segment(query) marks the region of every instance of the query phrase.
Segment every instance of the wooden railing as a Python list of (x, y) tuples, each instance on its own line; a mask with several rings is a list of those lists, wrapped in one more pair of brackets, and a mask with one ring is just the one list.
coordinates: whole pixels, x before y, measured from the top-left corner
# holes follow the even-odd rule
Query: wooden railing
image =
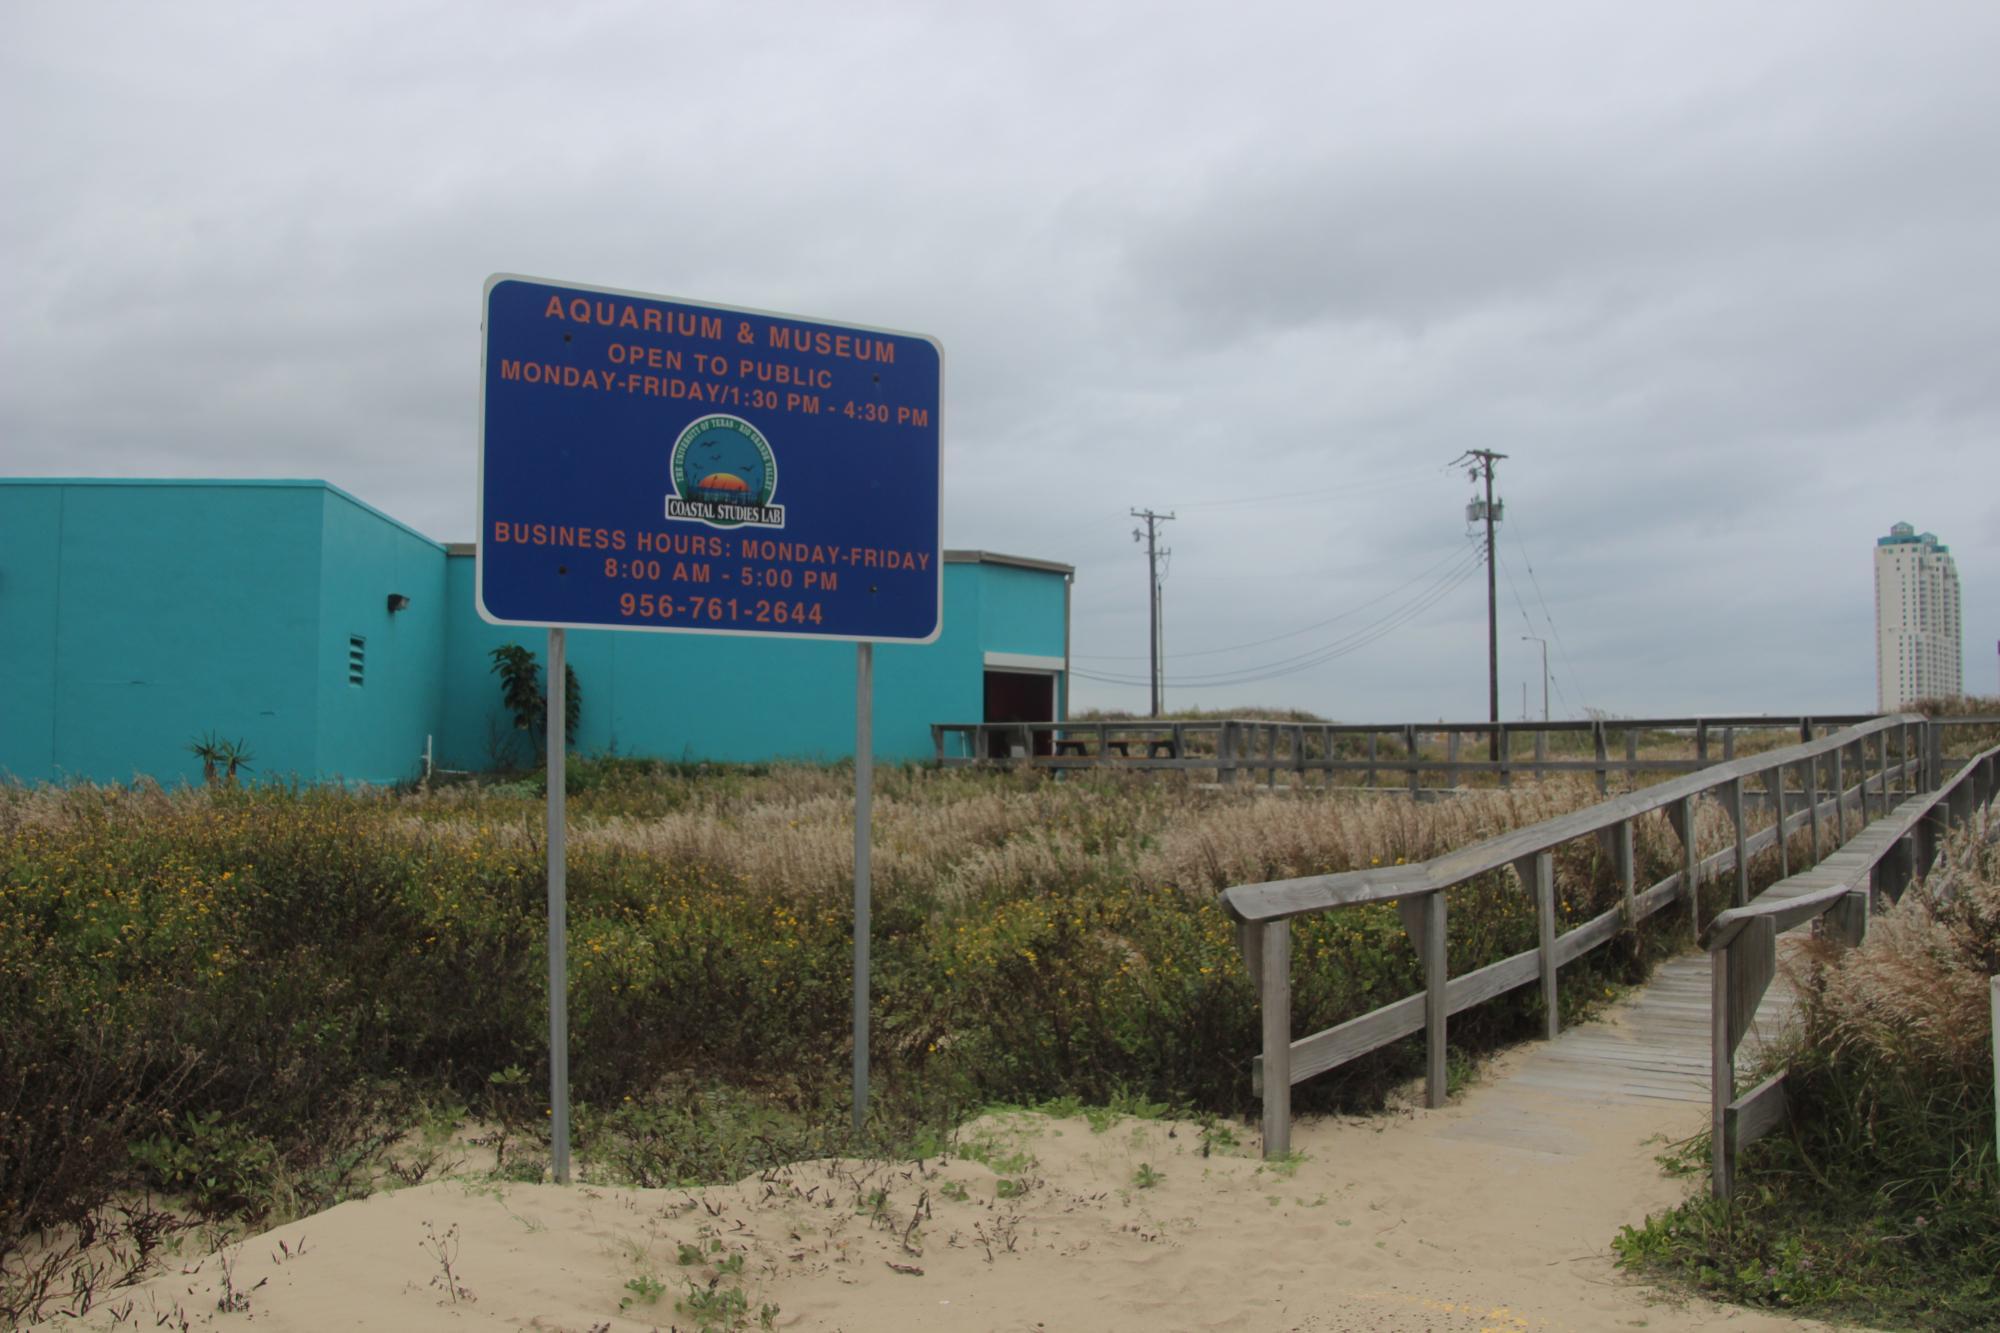
[[(1776, 844), (1783, 876), (1790, 873), (1788, 839), (1809, 829), (1815, 860), (1827, 829), (1834, 847), (1846, 840), (1851, 809), (1865, 824), (1916, 789), (1938, 747), (1925, 742), (1923, 717), (1901, 713), (1864, 722), (1823, 737), (1719, 764), (1419, 863), (1232, 887), (1223, 894), (1261, 1004), (1262, 1053), (1253, 1064), (1253, 1085), (1262, 1097), (1264, 1152), (1276, 1157), (1289, 1151), (1291, 1086), (1417, 1031), (1426, 1032), (1426, 1097), (1432, 1107), (1445, 1104), (1447, 1016), (1522, 986), (1539, 983), (1549, 1038), (1559, 1031), (1558, 977), (1561, 966), (1678, 901), (1696, 926), (1697, 888), (1703, 879), (1734, 870), (1736, 904), (1749, 902), (1749, 858)], [(1424, 990), (1326, 1030), (1295, 1040), (1291, 1036), (1290, 920), (1294, 917), (1382, 902), (1395, 902), (1420, 957)], [(1447, 976), (1445, 891), (1477, 876), (1511, 867), (1535, 901), (1538, 947), (1455, 978)], [(1598, 838), (1612, 854), (1623, 893), (1619, 906), (1558, 934), (1552, 850), (1580, 838)], [(1683, 847), (1681, 868), (1651, 886), (1637, 886), (1633, 852), (1634, 820), (1655, 811), (1664, 811)], [(1695, 843), (1695, 801), (1716, 799), (1735, 827), (1733, 844), (1702, 858)], [(1769, 827), (1751, 833), (1744, 811), (1751, 783), (1761, 786), (1777, 816)]]
[[(1099, 768), (1211, 771), (1221, 783), (1246, 773), (1275, 786), (1281, 774), (1320, 774), (1327, 783), (1346, 774), (1373, 788), (1386, 775), (1415, 794), (1427, 790), (1426, 780), (1451, 789), (1468, 777), (1492, 773), (1503, 786), (1519, 775), (1590, 772), (1604, 791), (1612, 774), (1670, 775), (1695, 771), (1736, 758), (1739, 741), (1768, 744), (1774, 735), (1808, 741), (1833, 729), (1868, 720), (1874, 715), (1776, 716), (1745, 715), (1655, 719), (1607, 719), (1547, 722), (1350, 724), (1274, 722), (1251, 719), (1064, 722), (938, 723), (931, 726), (935, 761), (941, 766), (976, 764), (1026, 765), (1048, 769)], [(1550, 757), (1560, 737), (1590, 749), (1588, 757)], [(1672, 740), (1681, 755), (1640, 757), (1642, 746), (1655, 749), (1662, 738)], [(1492, 758), (1494, 735), (1500, 758)]]
[[(1854, 947), (1864, 939), (1876, 894), (1896, 901), (1911, 881), (1930, 872), (1949, 824), (1970, 822), (1976, 807), (1991, 807), (2000, 773), (2000, 746), (1969, 759), (1933, 790), (1910, 797), (1811, 869), (1779, 881), (1749, 903), (1720, 912), (1701, 934), (1711, 958), (1712, 994), (1712, 1192), (1718, 1199), (1732, 1196), (1740, 1151), (1780, 1123), (1786, 1110), (1785, 1070), (1778, 1070), (1739, 1098), (1735, 1090), (1735, 1057), (1777, 968), (1777, 937), (1809, 921), (1821, 936)], [(1937, 755), (1944, 724), (1932, 724), (1930, 754)]]

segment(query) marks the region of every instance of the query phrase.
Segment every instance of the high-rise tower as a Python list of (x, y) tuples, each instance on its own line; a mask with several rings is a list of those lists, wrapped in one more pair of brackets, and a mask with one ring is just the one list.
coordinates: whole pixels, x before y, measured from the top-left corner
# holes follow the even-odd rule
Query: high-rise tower
[(1875, 588), (1878, 676), (1878, 707), (1885, 712), (1896, 711), (1921, 698), (1958, 697), (1963, 692), (1960, 590), (1955, 564), (1948, 550), (1932, 533), (1917, 533), (1909, 523), (1897, 522), (1888, 535), (1877, 539), (1875, 551)]

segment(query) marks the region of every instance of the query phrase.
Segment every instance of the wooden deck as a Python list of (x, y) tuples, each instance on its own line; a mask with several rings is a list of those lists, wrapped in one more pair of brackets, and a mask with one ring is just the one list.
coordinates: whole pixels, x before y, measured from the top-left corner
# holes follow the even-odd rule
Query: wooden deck
[[(1676, 1140), (1706, 1128), (1710, 1098), (1710, 962), (1707, 954), (1688, 954), (1665, 963), (1647, 985), (1597, 1020), (1569, 1028), (1552, 1041), (1535, 1043), (1511, 1055), (1467, 1096), (1477, 1113), (1438, 1126), (1441, 1137), (1564, 1156), (1581, 1153), (1580, 1123), (1604, 1105), (1658, 1106), (1661, 1131)], [(1780, 973), (1759, 1008), (1755, 1027), (1738, 1054), (1739, 1074), (1755, 1063), (1764, 1042), (1777, 1034), (1794, 1009), (1794, 1000)]]

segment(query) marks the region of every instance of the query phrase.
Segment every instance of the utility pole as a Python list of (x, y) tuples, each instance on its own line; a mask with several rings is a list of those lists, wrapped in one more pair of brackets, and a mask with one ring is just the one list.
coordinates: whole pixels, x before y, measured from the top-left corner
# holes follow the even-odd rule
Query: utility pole
[[(1542, 720), (1546, 723), (1549, 719), (1549, 678), (1547, 656), (1548, 639), (1532, 635), (1521, 635), (1522, 641), (1534, 641), (1540, 645), (1542, 657), (1543, 705)], [(1524, 720), (1526, 715), (1524, 703)], [(1526, 687), (1524, 681), (1524, 692)]]
[(1130, 510), (1131, 516), (1143, 519), (1146, 525), (1143, 534), (1136, 527), (1133, 532), (1134, 541), (1144, 540), (1147, 548), (1149, 577), (1149, 636), (1151, 667), (1150, 714), (1157, 719), (1162, 711), (1161, 647), (1160, 624), (1160, 584), (1158, 572), (1158, 560), (1161, 553), (1157, 541), (1157, 524), (1176, 518), (1172, 513), (1160, 514), (1150, 510)]
[(1472, 460), (1468, 475), (1477, 482), (1483, 475), (1485, 495), (1483, 503), (1477, 500), (1468, 506), (1468, 518), (1483, 518), (1486, 532), (1486, 562), (1488, 574), (1489, 650), (1489, 721), (1493, 724), (1489, 734), (1489, 758), (1497, 762), (1499, 758), (1498, 652), (1497, 645), (1497, 595), (1494, 528), (1501, 515), (1495, 503), (1493, 493), (1494, 464), (1508, 456), (1489, 450), (1467, 450), (1456, 462)]

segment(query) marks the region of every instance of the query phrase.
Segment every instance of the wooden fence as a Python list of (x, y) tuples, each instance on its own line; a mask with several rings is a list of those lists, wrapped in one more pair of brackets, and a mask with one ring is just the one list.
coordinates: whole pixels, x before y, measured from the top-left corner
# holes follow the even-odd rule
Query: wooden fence
[[(1328, 785), (1343, 774), (1373, 788), (1386, 776), (1415, 794), (1429, 789), (1425, 780), (1453, 789), (1469, 776), (1492, 774), (1502, 786), (1518, 775), (1590, 773), (1604, 792), (1613, 773), (1658, 777), (1691, 772), (1736, 759), (1739, 742), (1768, 745), (1775, 736), (1810, 741), (1832, 730), (1872, 719), (1873, 715), (1751, 716), (1501, 723), (1334, 724), (1233, 719), (1089, 722), (939, 723), (930, 726), (938, 766), (979, 764), (1023, 765), (1046, 769), (1113, 768), (1143, 771), (1206, 771), (1225, 784), (1246, 773), (1275, 787), (1281, 774), (1319, 774)], [(1642, 747), (1654, 748), (1668, 740), (1684, 753), (1673, 757), (1641, 756)], [(1550, 757), (1564, 745), (1591, 750), (1588, 757)]]
[[(1895, 901), (1911, 881), (1930, 872), (1949, 824), (1970, 822), (1976, 807), (1991, 807), (2000, 776), (2000, 746), (1973, 757), (1933, 789), (1909, 797), (1816, 866), (1771, 885), (1752, 902), (1718, 913), (1701, 934), (1712, 963), (1712, 1193), (1720, 1199), (1732, 1195), (1740, 1150), (1782, 1122), (1786, 1111), (1785, 1070), (1778, 1070), (1739, 1098), (1735, 1090), (1735, 1057), (1764, 994), (1777, 972), (1777, 936), (1809, 921), (1820, 936), (1854, 947), (1863, 941), (1877, 893)], [(1996, 1052), (2000, 1052), (2000, 1030), (1996, 1030)]]
[[(1809, 829), (1816, 860), (1826, 831), (1832, 847), (1846, 841), (1852, 810), (1864, 825), (1918, 789), (1941, 751), (1921, 715), (1901, 714), (1872, 719), (1811, 740), (1718, 764), (1417, 864), (1236, 886), (1222, 894), (1259, 996), (1263, 1052), (1253, 1064), (1253, 1083), (1262, 1098), (1264, 1154), (1277, 1157), (1289, 1151), (1291, 1086), (1420, 1030), (1426, 1033), (1427, 1100), (1443, 1106), (1445, 1087), (1447, 1016), (1524, 985), (1539, 984), (1550, 1038), (1559, 1030), (1558, 977), (1560, 967), (1674, 903), (1684, 904), (1694, 925), (1701, 880), (1734, 870), (1736, 905), (1749, 902), (1749, 859), (1776, 844), (1783, 875), (1790, 875), (1788, 838)], [(1424, 991), (1297, 1041), (1291, 1037), (1291, 917), (1394, 901), (1422, 961)], [(1446, 975), (1446, 890), (1483, 874), (1511, 867), (1535, 900), (1539, 947), (1455, 978)], [(1610, 850), (1624, 895), (1618, 906), (1558, 935), (1552, 850), (1580, 838), (1597, 838)], [(1653, 811), (1664, 811), (1683, 846), (1682, 868), (1653, 885), (1637, 886), (1633, 852), (1634, 820)], [(1695, 802), (1716, 799), (1735, 827), (1734, 844), (1701, 858), (1695, 843)], [(1777, 814), (1771, 825), (1754, 833), (1746, 826), (1746, 793), (1755, 782)]]

